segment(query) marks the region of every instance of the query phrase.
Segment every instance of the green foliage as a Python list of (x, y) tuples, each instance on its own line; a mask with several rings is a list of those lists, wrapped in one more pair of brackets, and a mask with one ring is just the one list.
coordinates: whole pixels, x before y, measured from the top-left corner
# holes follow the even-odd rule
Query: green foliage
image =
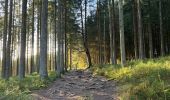
[(129, 100), (166, 100), (170, 99), (170, 57), (163, 57), (163, 58), (142, 60), (132, 61), (128, 62), (128, 64), (124, 67), (110, 65), (106, 65), (98, 67), (94, 67), (93, 70), (95, 74), (101, 75), (105, 76), (110, 79), (114, 79), (116, 81), (120, 84), (118, 89), (119, 91), (120, 96), (123, 100), (129, 98)]
[(56, 72), (49, 72), (49, 79), (45, 80), (41, 80), (39, 77), (38, 73), (34, 73), (30, 75), (27, 75), (23, 80), (19, 80), (18, 77), (12, 77), (8, 80), (0, 79), (0, 99), (11, 100), (26, 100), (24, 99), (28, 100), (32, 100), (31, 96), (27, 95), (33, 90), (35, 90), (47, 87), (48, 85), (49, 84), (54, 81), (57, 77), (57, 76)]

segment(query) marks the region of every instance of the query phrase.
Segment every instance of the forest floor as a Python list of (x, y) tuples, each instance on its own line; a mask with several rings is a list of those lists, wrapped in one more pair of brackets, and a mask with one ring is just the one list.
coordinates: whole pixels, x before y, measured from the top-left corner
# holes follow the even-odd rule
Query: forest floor
[(115, 82), (111, 80), (107, 80), (107, 79), (101, 76), (93, 76), (92, 72), (85, 70), (87, 71), (72, 71), (63, 75), (61, 79), (58, 79), (48, 87), (40, 90), (35, 91), (31, 94), (35, 100), (117, 100), (116, 97), (116, 87)]

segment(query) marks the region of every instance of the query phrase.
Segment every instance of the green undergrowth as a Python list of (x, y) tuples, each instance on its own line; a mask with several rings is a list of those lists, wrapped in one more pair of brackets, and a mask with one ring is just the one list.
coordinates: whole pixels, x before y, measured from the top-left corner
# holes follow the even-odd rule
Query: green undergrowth
[(170, 57), (161, 57), (163, 58), (151, 59), (142, 60), (132, 61), (128, 62), (126, 66), (124, 67), (119, 66), (121, 65), (97, 65), (92, 69), (94, 72), (94, 74), (101, 75), (106, 77), (109, 79), (114, 80), (117, 82), (118, 86), (118, 93), (121, 99), (122, 100), (170, 100)]
[(32, 100), (32, 98), (29, 94), (32, 92), (30, 91), (36, 90), (47, 87), (48, 85), (54, 81), (57, 77), (57, 76), (56, 72), (49, 72), (49, 78), (45, 80), (41, 80), (38, 74), (36, 73), (30, 74), (32, 75), (27, 75), (23, 80), (19, 80), (18, 77), (12, 77), (8, 80), (0, 79), (0, 100)]

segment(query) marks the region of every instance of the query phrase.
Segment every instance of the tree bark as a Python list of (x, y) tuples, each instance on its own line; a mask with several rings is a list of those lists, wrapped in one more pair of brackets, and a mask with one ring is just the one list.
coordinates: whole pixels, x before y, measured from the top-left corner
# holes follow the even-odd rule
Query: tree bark
[(164, 56), (165, 55), (164, 46), (164, 37), (163, 32), (163, 28), (162, 24), (163, 26), (162, 17), (162, 2), (163, 1), (159, 0), (159, 15), (160, 27), (159, 26), (160, 30), (160, 34), (161, 46), (161, 56)]
[(104, 34), (103, 38), (104, 44), (103, 42), (104, 46), (104, 58), (103, 61), (105, 65), (106, 63), (106, 57), (107, 57), (106, 53), (107, 55), (106, 50), (106, 13), (105, 15), (106, 11), (104, 9), (104, 20), (103, 25), (104, 23), (103, 28), (104, 32), (102, 33)]
[(142, 26), (141, 13), (141, 11), (140, 0), (137, 0), (137, 13), (138, 27), (138, 34), (139, 38), (138, 36), (139, 42), (139, 57), (140, 59), (144, 59), (144, 52), (143, 43), (143, 39)]
[(3, 52), (2, 65), (2, 78), (6, 78), (5, 74), (6, 66), (6, 45), (7, 37), (8, 23), (7, 25), (8, 21), (8, 0), (5, 0), (5, 10), (4, 23), (3, 36)]
[(40, 40), (41, 26), (41, 8), (42, 8), (41, 4), (42, 4), (41, 0), (38, 0), (38, 4), (37, 11), (38, 9), (37, 16), (37, 48), (36, 61), (36, 70), (39, 74), (40, 62)]
[(55, 46), (55, 59), (54, 64), (55, 62), (55, 70), (57, 70), (56, 65), (57, 67), (57, 59), (56, 61), (57, 57), (57, 43), (56, 45), (57, 39), (57, 29), (56, 31), (57, 27), (57, 19), (56, 21), (57, 13), (57, 8), (56, 3), (57, 5), (57, 0), (55, 0), (54, 3), (54, 10), (55, 8), (54, 13), (54, 33), (55, 35), (54, 36), (55, 40), (54, 38), (55, 44), (54, 42)]
[(136, 5), (136, 0), (133, 0), (133, 5), (132, 3), (133, 11), (133, 27), (134, 41), (134, 47), (135, 59), (139, 58), (138, 57), (138, 46), (137, 42), (138, 44), (137, 39), (137, 18)]
[(11, 25), (12, 21), (12, 14), (13, 4), (13, 0), (10, 0), (10, 9), (9, 18), (8, 31), (8, 37), (7, 44), (6, 57), (6, 68), (5, 73), (6, 79), (8, 79), (10, 75), (11, 61), (11, 37), (12, 33), (11, 35), (12, 31), (12, 23)]
[(31, 55), (31, 69), (30, 70), (32, 74), (35, 70), (34, 63), (34, 0), (32, 0), (32, 42)]
[(64, 1), (64, 5), (65, 9), (64, 7), (65, 13), (64, 17), (65, 15), (64, 19), (65, 17), (65, 24), (64, 22), (65, 26), (65, 31), (64, 35), (65, 43), (65, 70), (67, 73), (68, 65), (68, 54), (67, 41), (67, 1), (66, 0)]
[(121, 57), (121, 63), (123, 67), (126, 63), (126, 58), (125, 51), (125, 47), (124, 34), (124, 25), (123, 12), (123, 0), (119, 0), (119, 23), (120, 37), (120, 43)]
[(111, 64), (116, 64), (116, 45), (115, 41), (116, 43), (115, 38), (115, 34), (114, 19), (114, 0), (108, 0), (108, 4), (109, 14), (109, 27), (110, 41), (110, 58)]
[(27, 0), (22, 0), (22, 19), (21, 34), (21, 45), (20, 52), (21, 52), (20, 56), (19, 71), (19, 78), (22, 79), (25, 77), (25, 60), (26, 46), (26, 24), (27, 20), (26, 22), (27, 18)]
[(61, 20), (61, 15), (62, 17), (61, 10), (61, 1), (58, 1), (58, 18), (57, 27), (58, 31), (57, 36), (57, 49), (58, 47), (57, 54), (57, 60), (56, 58), (57, 62), (56, 60), (57, 64), (56, 70), (59, 76), (60, 78), (61, 76), (61, 69), (62, 71), (61, 66), (62, 66), (61, 63), (61, 46), (62, 48), (61, 43), (62, 43), (61, 40), (61, 23), (62, 25)]
[(45, 79), (48, 78), (47, 65), (47, 37), (48, 37), (47, 33), (48, 35), (47, 30), (47, 20), (48, 16), (47, 18), (48, 14), (48, 0), (42, 0), (42, 10), (41, 15), (42, 13), (41, 18), (41, 28), (40, 43), (40, 75), (41, 79)]
[(153, 42), (152, 35), (151, 22), (151, 16), (150, 9), (151, 11), (150, 5), (151, 7), (150, 2), (150, 0), (148, 0), (149, 11), (148, 9), (149, 13), (148, 16), (149, 14), (148, 18), (149, 16), (148, 29), (149, 34), (148, 32), (149, 36), (149, 54), (150, 58), (153, 58)]
[[(88, 44), (87, 44), (87, 27), (86, 27), (86, 13), (87, 13), (86, 9), (85, 9), (85, 33), (84, 33), (84, 26), (83, 26), (83, 9), (81, 4), (81, 24), (82, 24), (82, 31), (81, 33), (83, 38), (83, 45), (84, 45), (85, 51), (86, 52), (87, 60), (88, 60), (88, 68), (90, 68), (92, 66), (92, 62), (91, 62), (91, 56), (90, 56), (89, 48), (88, 48)], [(87, 6), (87, 1), (85, 0), (85, 6)], [(86, 7), (85, 8), (86, 8)]]

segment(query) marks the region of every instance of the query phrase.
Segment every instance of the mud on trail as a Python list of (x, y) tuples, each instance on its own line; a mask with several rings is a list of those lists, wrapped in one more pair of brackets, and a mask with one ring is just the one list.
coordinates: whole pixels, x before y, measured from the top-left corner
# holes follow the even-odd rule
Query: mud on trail
[(106, 78), (99, 76), (93, 76), (91, 72), (89, 71), (72, 71), (61, 77), (63, 78), (59, 79), (58, 79), (47, 88), (41, 90), (35, 91), (31, 94), (35, 100), (117, 100), (116, 97), (116, 87), (114, 81), (107, 80)]

